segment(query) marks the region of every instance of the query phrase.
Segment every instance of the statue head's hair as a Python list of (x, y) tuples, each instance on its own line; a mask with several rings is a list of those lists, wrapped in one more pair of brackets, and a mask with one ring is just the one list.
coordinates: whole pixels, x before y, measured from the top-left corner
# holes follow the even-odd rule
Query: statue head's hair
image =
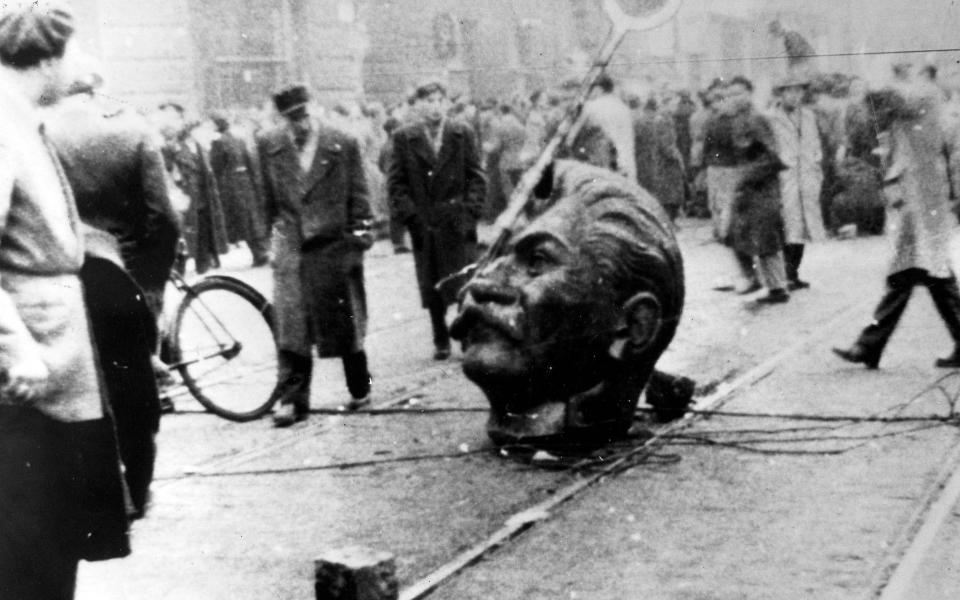
[(554, 164), (552, 197), (557, 203), (571, 199), (581, 205), (585, 224), (581, 248), (612, 295), (612, 300), (621, 306), (638, 292), (648, 291), (656, 295), (661, 304), (663, 321), (659, 337), (649, 352), (661, 353), (673, 337), (684, 303), (684, 277), (682, 259), (668, 218), (657, 201), (643, 189), (611, 171), (573, 161), (558, 161)]

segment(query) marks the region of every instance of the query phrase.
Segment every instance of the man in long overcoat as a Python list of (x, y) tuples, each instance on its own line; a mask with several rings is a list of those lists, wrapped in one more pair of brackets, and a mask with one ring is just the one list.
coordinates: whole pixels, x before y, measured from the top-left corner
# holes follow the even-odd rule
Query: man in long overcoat
[(254, 267), (265, 265), (268, 261), (268, 234), (264, 220), (263, 208), (254, 177), (253, 161), (245, 141), (232, 133), (229, 121), (224, 114), (213, 114), (211, 119), (220, 135), (211, 142), (210, 155), (210, 164), (215, 177), (223, 211), (228, 243), (245, 242), (250, 250)]
[(174, 182), (191, 201), (182, 217), (182, 231), (190, 256), (194, 258), (196, 273), (201, 275), (211, 268), (219, 268), (219, 255), (226, 253), (228, 249), (226, 228), (223, 210), (214, 174), (210, 164), (208, 153), (191, 134), (192, 128), (184, 121), (184, 108), (173, 102), (161, 104), (161, 111), (165, 113), (167, 122), (163, 132), (167, 142), (162, 149), (166, 165)]
[(281, 406), (273, 421), (278, 427), (288, 426), (307, 417), (312, 366), (312, 345), (316, 345), (320, 358), (341, 357), (351, 400), (346, 406), (353, 410), (368, 404), (371, 384), (364, 347), (367, 311), (363, 274), (363, 252), (372, 245), (372, 214), (358, 141), (344, 132), (325, 126), (309, 114), (307, 88), (297, 84), (274, 95), (275, 106), (286, 121), (257, 140), (263, 178), (268, 222), (272, 224), (273, 274), (279, 371), (276, 393)]
[(779, 97), (779, 104), (767, 116), (776, 138), (778, 155), (787, 168), (780, 172), (779, 178), (785, 239), (784, 252), (788, 289), (795, 290), (809, 287), (809, 283), (799, 278), (799, 270), (806, 243), (822, 241), (827, 237), (821, 207), (821, 190), (823, 179), (822, 161), (823, 157), (821, 138), (816, 115), (812, 109), (803, 105), (803, 99), (809, 83), (797, 77), (780, 82), (773, 90)]
[(394, 134), (394, 153), (388, 176), (390, 196), (396, 216), (406, 224), (411, 236), (422, 305), (430, 312), (436, 360), (444, 360), (450, 356), (449, 332), (445, 317), (448, 304), (433, 287), (441, 280), (475, 261), (477, 254), (477, 221), (482, 214), (486, 184), (474, 132), (469, 126), (456, 120), (445, 119), (448, 102), (445, 87), (436, 81), (419, 86), (416, 92), (416, 106), (422, 117), (421, 121), (400, 128)]
[(634, 115), (634, 145), (637, 182), (657, 199), (673, 221), (677, 218), (684, 201), (685, 183), (683, 160), (677, 145), (676, 131), (673, 119), (667, 115), (659, 113), (656, 101), (651, 97)]
[(0, 216), (0, 365), (0, 597), (7, 599), (73, 599), (78, 561), (116, 558), (129, 553), (123, 486), (113, 424), (105, 407), (102, 385), (91, 337), (80, 275), (84, 252), (74, 199), (40, 121), (39, 106), (54, 103), (63, 92), (65, 52), (73, 30), (73, 17), (66, 7), (53, 1), (33, 0), (29, 2), (6, 2), (0, 9)]
[(877, 307), (872, 320), (850, 348), (835, 348), (834, 352), (847, 361), (864, 364), (868, 369), (876, 369), (884, 349), (907, 305), (914, 285), (926, 286), (955, 344), (952, 354), (935, 362), (938, 368), (960, 368), (960, 291), (949, 260), (949, 244), (956, 225), (955, 217), (951, 212), (951, 200), (957, 197), (956, 186), (960, 176), (960, 127), (943, 114), (939, 91), (936, 87), (919, 85), (896, 90), (890, 89), (868, 94), (868, 101), (879, 115), (889, 115), (889, 121), (883, 116), (879, 117), (881, 127), (889, 131), (890, 154), (886, 161), (883, 190), (887, 200), (887, 227), (893, 243), (893, 258), (888, 272), (886, 292)]

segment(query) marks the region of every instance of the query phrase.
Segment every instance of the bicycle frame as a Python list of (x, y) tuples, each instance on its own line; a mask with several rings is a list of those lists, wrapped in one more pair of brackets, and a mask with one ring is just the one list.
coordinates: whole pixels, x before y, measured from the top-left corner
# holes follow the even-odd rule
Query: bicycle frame
[[(242, 345), (230, 332), (214, 311), (207, 307), (182, 275), (175, 271), (171, 271), (169, 280), (179, 292), (196, 300), (199, 306), (203, 308), (205, 314), (197, 313), (200, 321), (213, 339), (217, 341), (218, 351), (196, 357), (191, 360), (167, 364), (171, 369), (175, 369), (218, 357), (229, 359), (236, 357), (242, 349)], [(229, 342), (221, 342), (222, 337), (229, 338)], [(209, 278), (222, 277), (213, 275)]]

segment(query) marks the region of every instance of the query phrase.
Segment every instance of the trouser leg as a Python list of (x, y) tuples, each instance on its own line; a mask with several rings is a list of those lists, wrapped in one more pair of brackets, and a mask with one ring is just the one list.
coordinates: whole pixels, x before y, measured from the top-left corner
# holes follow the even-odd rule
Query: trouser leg
[(915, 273), (905, 272), (890, 276), (887, 281), (887, 290), (874, 312), (874, 320), (861, 332), (858, 342), (872, 356), (879, 357), (893, 332), (907, 305), (917, 279)]
[(67, 473), (73, 448), (63, 440), (62, 429), (55, 426), (47, 416), (28, 408), (0, 406), (0, 527), (0, 598), (7, 600), (69, 600), (73, 599), (81, 538), (77, 526), (79, 518), (75, 490), (68, 479), (75, 474)]
[(788, 244), (784, 246), (783, 252), (786, 272), (786, 276), (789, 281), (799, 281), (799, 269), (804, 253), (805, 246), (802, 244)]
[(440, 296), (437, 292), (433, 292), (429, 301), (428, 305), (433, 333), (433, 339), (435, 347), (440, 348), (445, 348), (449, 347), (450, 343), (449, 333), (446, 321), (446, 315), (447, 307)]
[(266, 264), (269, 259), (269, 238), (254, 238), (252, 237), (246, 241), (251, 252), (253, 265), (258, 266)]
[(278, 374), (276, 386), (272, 395), (277, 398), (280, 404), (292, 404), (300, 410), (306, 411), (309, 407), (309, 397), (312, 374), (312, 357), (308, 355), (303, 355), (286, 350), (279, 350), (278, 355)]
[(960, 348), (960, 292), (955, 276), (944, 279), (928, 277), (925, 283), (930, 293), (934, 303), (941, 317), (944, 321), (956, 345)]
[(406, 231), (404, 226), (400, 219), (393, 217), (389, 218), (389, 236), (394, 249), (406, 247), (405, 238)]
[(764, 256), (757, 257), (756, 261), (758, 276), (761, 284), (769, 290), (785, 290), (787, 283), (787, 279), (783, 255), (781, 251), (776, 253)]
[(734, 250), (734, 255), (735, 265), (739, 276), (749, 284), (754, 284), (757, 280), (757, 273), (754, 262), (754, 258), (747, 254)]
[(371, 387), (371, 377), (368, 370), (368, 366), (367, 357), (364, 351), (349, 354), (342, 357), (343, 364), (347, 387), (352, 397), (357, 399), (366, 397), (370, 393)]

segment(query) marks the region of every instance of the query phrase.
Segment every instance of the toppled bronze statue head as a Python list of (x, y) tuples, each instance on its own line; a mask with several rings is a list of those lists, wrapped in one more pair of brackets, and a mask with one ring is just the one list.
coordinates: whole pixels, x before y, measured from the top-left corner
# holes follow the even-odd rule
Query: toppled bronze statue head
[(571, 161), (556, 161), (537, 187), (535, 208), (516, 225), (507, 250), (481, 268), (462, 290), (460, 309), (451, 332), (463, 345), (465, 374), (486, 393), (491, 406), (487, 432), (496, 443), (558, 439), (608, 440), (624, 434), (631, 424), (636, 405), (655, 364), (672, 339), (685, 301), (682, 259), (667, 216), (652, 196), (611, 171)]

